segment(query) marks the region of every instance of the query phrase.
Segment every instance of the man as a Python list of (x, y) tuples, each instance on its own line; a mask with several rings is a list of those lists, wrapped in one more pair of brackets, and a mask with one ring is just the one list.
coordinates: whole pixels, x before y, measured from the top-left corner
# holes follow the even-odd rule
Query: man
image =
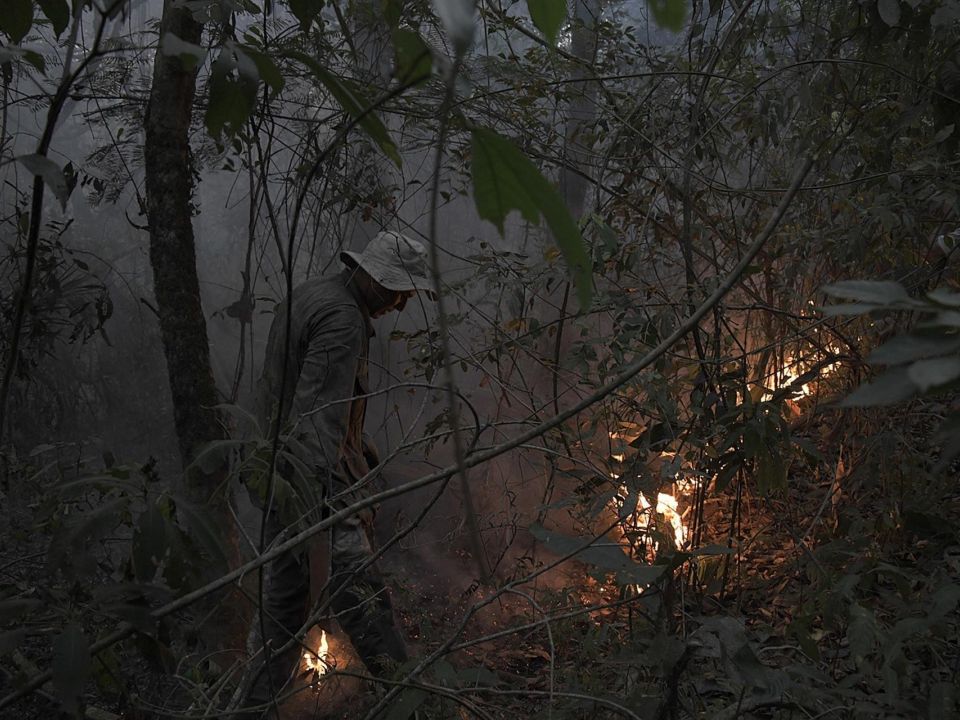
[[(426, 272), (426, 252), (421, 244), (395, 232), (380, 232), (361, 253), (345, 252), (340, 255), (346, 268), (336, 276), (307, 281), (293, 290), (288, 324), (286, 300), (279, 305), (270, 330), (259, 391), (258, 412), (263, 426), (275, 431), (278, 411), (282, 413), (280, 430), (286, 440), (282, 460), (278, 460), (280, 480), (301, 499), (297, 512), (318, 516), (321, 508), (336, 511), (365, 495), (367, 483), (360, 483), (378, 462), (363, 434), (369, 338), (374, 334), (370, 320), (401, 309), (417, 291), (431, 291)], [(366, 530), (372, 517), (369, 513), (337, 523), (331, 530), (329, 594), (330, 606), (371, 674), (381, 674), (407, 657), (405, 643), (395, 623), (388, 591), (374, 566), (369, 563), (373, 554)], [(311, 581), (309, 568), (318, 569), (303, 550), (286, 554), (266, 566), (263, 597), (265, 638), (259, 639), (259, 618), (255, 618), (250, 650), (269, 657), (266, 666), (260, 660), (245, 705), (266, 705), (275, 697), (299, 667), (301, 649), (298, 643), (284, 653), (275, 652), (290, 640), (307, 620)], [(298, 528), (284, 528), (286, 522), (277, 509), (284, 495), (275, 485), (260, 501), (267, 507), (266, 541), (285, 539)]]

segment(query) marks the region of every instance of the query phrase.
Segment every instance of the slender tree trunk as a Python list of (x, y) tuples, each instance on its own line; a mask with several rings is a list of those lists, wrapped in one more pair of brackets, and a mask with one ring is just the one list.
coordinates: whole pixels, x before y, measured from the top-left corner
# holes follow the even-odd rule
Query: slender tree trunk
[[(173, 400), (176, 431), (183, 462), (188, 464), (198, 445), (224, 437), (212, 407), (219, 402), (211, 366), (205, 319), (201, 305), (190, 204), (192, 181), (189, 133), (197, 72), (184, 69), (178, 57), (163, 55), (158, 49), (154, 65), (153, 83), (145, 120), (145, 158), (148, 220), (150, 229), (150, 253), (159, 318)], [(170, 33), (187, 42), (200, 44), (202, 26), (194, 20), (189, 10), (175, 6), (172, 0), (164, 0), (161, 35)], [(196, 479), (190, 485), (196, 497), (205, 499), (208, 494)]]

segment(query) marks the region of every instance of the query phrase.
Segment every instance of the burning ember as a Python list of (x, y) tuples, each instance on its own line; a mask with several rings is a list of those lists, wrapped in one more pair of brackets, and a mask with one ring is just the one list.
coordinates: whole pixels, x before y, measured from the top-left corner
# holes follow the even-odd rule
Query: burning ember
[(321, 630), (321, 633), (318, 647), (315, 653), (305, 651), (303, 655), (304, 664), (307, 670), (313, 672), (315, 681), (319, 677), (328, 673), (331, 668), (331, 664), (328, 660), (329, 652), (329, 645), (326, 632)]

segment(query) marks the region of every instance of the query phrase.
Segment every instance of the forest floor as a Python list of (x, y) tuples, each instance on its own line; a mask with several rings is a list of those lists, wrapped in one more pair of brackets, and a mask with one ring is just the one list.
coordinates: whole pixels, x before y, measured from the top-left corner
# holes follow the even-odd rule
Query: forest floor
[[(484, 606), (451, 641), (465, 611), (491, 597), (492, 590), (471, 582), (467, 572), (458, 584), (432, 571), (413, 554), (392, 552), (387, 570), (400, 620), (415, 653), (422, 657), (446, 643), (449, 651), (390, 705), (386, 718), (400, 720), (415, 706), (423, 718), (713, 718), (893, 718), (938, 720), (955, 716), (960, 682), (960, 491), (955, 472), (933, 471), (936, 453), (929, 440), (936, 426), (937, 405), (918, 403), (893, 415), (826, 411), (803, 420), (794, 435), (809, 450), (792, 462), (786, 488), (762, 496), (747, 481), (710, 497), (704, 508), (705, 544), (729, 546), (736, 552), (695, 558), (672, 569), (668, 578), (638, 596), (585, 566), (533, 592), (504, 595)], [(7, 628), (0, 636), (0, 691), (4, 694), (38, 666), (47, 667), (54, 627), (70, 618), (81, 618), (90, 635), (108, 629), (85, 589), (53, 580), (45, 568), (49, 540), (36, 526), (39, 496), (4, 485), (5, 522), (0, 532), (0, 585)], [(113, 658), (120, 664), (95, 670), (83, 696), (89, 717), (159, 717), (158, 705), (183, 718), (183, 685), (205, 680), (179, 668), (177, 683), (151, 666), (129, 647)], [(332, 672), (299, 694), (284, 716), (360, 719), (383, 693), (350, 676), (362, 670), (343, 635), (330, 628)], [(0, 713), (0, 718), (53, 718), (56, 688), (48, 687)], [(15, 624), (19, 611), (50, 603), (59, 606), (28, 626)], [(490, 638), (518, 625), (528, 629)]]

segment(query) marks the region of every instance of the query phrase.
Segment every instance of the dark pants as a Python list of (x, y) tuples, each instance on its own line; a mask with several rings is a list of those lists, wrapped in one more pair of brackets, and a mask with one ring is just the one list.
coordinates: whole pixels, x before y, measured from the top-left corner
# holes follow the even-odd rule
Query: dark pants
[[(407, 659), (406, 645), (395, 621), (388, 590), (373, 564), (360, 569), (372, 556), (372, 548), (360, 520), (351, 518), (334, 526), (330, 549), (331, 575), (328, 587), (330, 608), (371, 674), (382, 675), (391, 665)], [(244, 705), (268, 704), (301, 668), (302, 648), (299, 643), (279, 655), (275, 650), (286, 644), (306, 622), (309, 609), (309, 564), (305, 550), (284, 553), (265, 567), (263, 602), (265, 639), (261, 638), (259, 617), (255, 614), (248, 644), (251, 654), (259, 651), (258, 660), (254, 661), (255, 675)], [(276, 538), (283, 530), (272, 515), (267, 524), (267, 539)], [(263, 664), (263, 639), (270, 647), (268, 667)]]

